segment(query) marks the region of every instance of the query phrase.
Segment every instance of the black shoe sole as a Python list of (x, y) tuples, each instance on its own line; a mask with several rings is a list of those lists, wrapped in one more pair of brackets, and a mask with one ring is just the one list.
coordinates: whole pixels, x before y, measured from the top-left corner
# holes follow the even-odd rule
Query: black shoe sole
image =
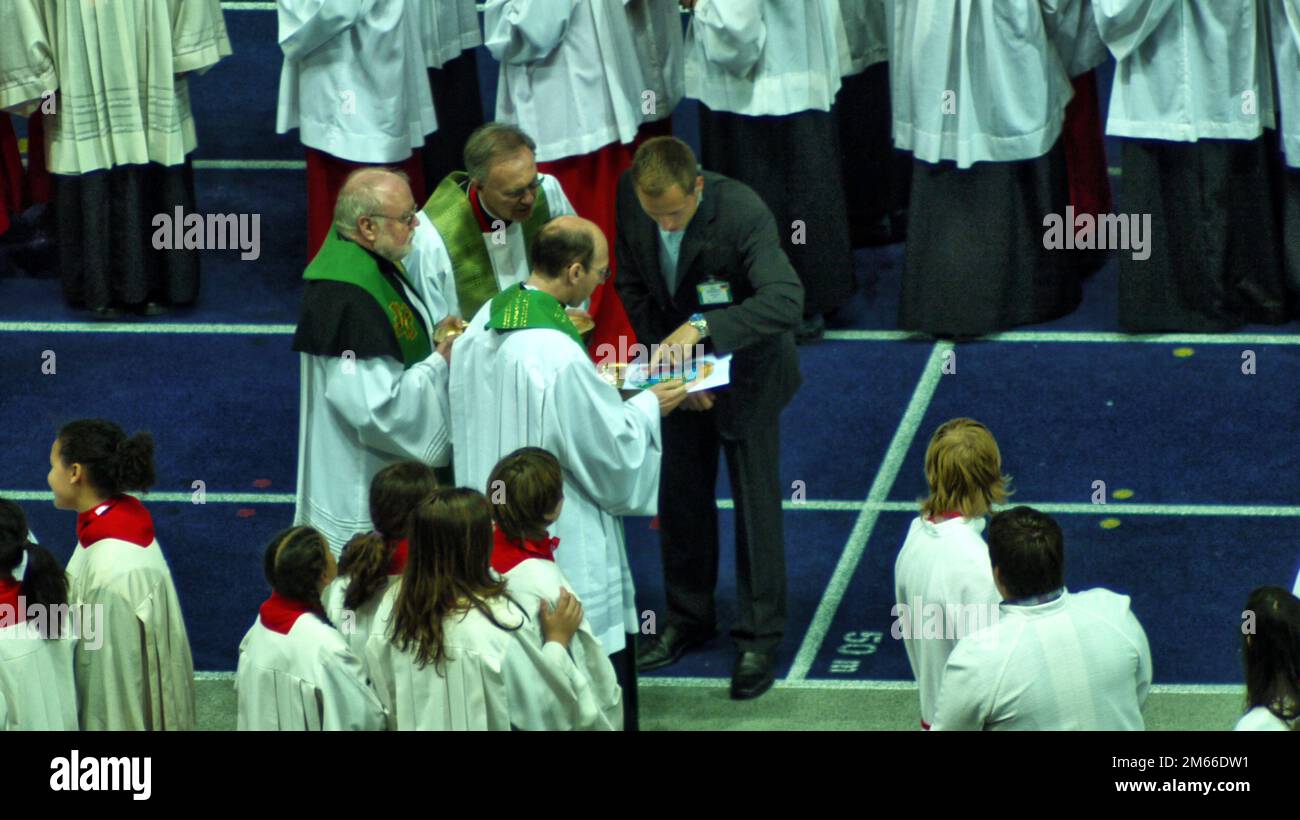
[(637, 667), (637, 672), (646, 672), (671, 666), (680, 660), (682, 656), (692, 650), (701, 646), (716, 637), (717, 632), (700, 636), (679, 643), (676, 651), (664, 659), (654, 661), (644, 664), (638, 658)]

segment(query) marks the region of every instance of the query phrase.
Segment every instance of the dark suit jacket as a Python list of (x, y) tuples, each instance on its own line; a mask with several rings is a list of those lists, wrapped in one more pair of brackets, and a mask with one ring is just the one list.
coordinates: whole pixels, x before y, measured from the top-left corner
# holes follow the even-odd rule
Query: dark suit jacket
[[(696, 312), (702, 312), (711, 332), (705, 344), (719, 354), (734, 353), (730, 385), (717, 391), (715, 409), (720, 433), (729, 438), (743, 438), (754, 423), (771, 423), (799, 388), (801, 377), (793, 333), (802, 317), (803, 287), (781, 247), (773, 214), (750, 187), (722, 175), (705, 171), (703, 200), (688, 226), (679, 252), (677, 292), (669, 294), (660, 266), (661, 247), (656, 223), (640, 208), (629, 171), (623, 174), (617, 192), (616, 287), (639, 341), (647, 346), (661, 341)], [(711, 277), (729, 282), (733, 302), (724, 306), (700, 306), (696, 285)]]

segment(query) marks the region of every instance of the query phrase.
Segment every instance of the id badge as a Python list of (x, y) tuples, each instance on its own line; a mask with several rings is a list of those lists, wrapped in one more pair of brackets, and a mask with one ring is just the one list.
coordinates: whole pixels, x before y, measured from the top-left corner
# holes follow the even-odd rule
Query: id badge
[(732, 303), (732, 297), (729, 282), (717, 280), (709, 280), (698, 285), (697, 289), (700, 306), (723, 305)]

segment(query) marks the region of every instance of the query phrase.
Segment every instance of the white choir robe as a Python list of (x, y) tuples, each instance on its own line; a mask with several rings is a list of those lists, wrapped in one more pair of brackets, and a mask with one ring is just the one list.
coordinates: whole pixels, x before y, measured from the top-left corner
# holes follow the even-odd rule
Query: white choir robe
[(889, 0), (839, 0), (850, 56), (850, 67), (845, 76), (859, 74), (870, 66), (888, 60), (889, 36), (887, 25), (886, 4)]
[(25, 115), (35, 110), (46, 92), (53, 92), (59, 84), (54, 59), (54, 50), (47, 34), (44, 0), (7, 0), (5, 25), (0, 28), (0, 110), (12, 108), (16, 114)]
[(830, 111), (844, 75), (852, 73), (852, 57), (838, 0), (806, 0), (797, 4), (780, 0), (698, 0), (686, 34), (686, 94), (714, 110), (752, 116), (792, 114), (810, 110)]
[[(400, 361), (384, 356), (353, 360), (300, 353), (301, 370), (297, 489), (294, 524), (312, 526), (323, 534), (337, 557), (352, 536), (374, 529), (369, 514), (369, 485), (375, 474), (386, 466), (410, 458), (435, 466), (444, 466), (450, 461), (447, 401), (448, 363), (436, 351), (406, 370)], [(434, 325), (426, 307), (403, 286), (404, 291), (431, 332)]]
[(258, 618), (240, 643), (235, 686), (237, 693), (237, 731), (384, 730), (387, 716), (360, 662), (340, 633), (311, 612), (300, 615), (286, 635), (267, 628)]
[(82, 730), (191, 730), (195, 727), (195, 694), (193, 662), (185, 625), (169, 567), (156, 538), (146, 547), (114, 538), (104, 538), (87, 547), (77, 546), (68, 564), (69, 604), (84, 608), (75, 654), (79, 714)]
[(77, 697), (73, 659), (76, 642), (69, 629), (63, 630), (66, 637), (47, 639), (41, 637), (31, 620), (0, 629), (0, 731), (78, 731)]
[(1092, 70), (1107, 60), (1109, 53), (1101, 37), (1092, 6), (1092, 0), (1043, 0), (1041, 7), (1045, 26), (1049, 37), (1069, 76), (1073, 78)]
[(128, 164), (180, 165), (197, 145), (186, 74), (205, 70), (232, 53), (219, 0), (140, 0), (105, 4), (100, 0), (44, 0), (45, 40), (28, 48), (51, 52), (57, 69), (59, 93), (53, 112), (45, 114), (48, 171), (58, 174), (81, 174)]
[[(602, 725), (617, 730), (623, 729), (622, 693), (613, 667), (603, 647), (592, 631), (589, 618), (584, 617), (580, 628), (570, 641), (569, 653), (580, 673), (586, 676), (590, 693), (603, 717)], [(522, 561), (502, 575), (507, 582), (507, 593), (518, 602), (532, 616), (537, 613), (543, 600), (553, 605), (558, 601), (562, 589), (574, 590), (556, 562), (538, 558), (532, 558)], [(525, 627), (538, 648), (544, 645), (540, 622), (535, 617)]]
[(1041, 157), (1050, 150), (1061, 134), (1066, 106), (1074, 95), (1070, 79), (1050, 34), (1043, 9), (1038, 2), (1007, 3), (1002, 0), (937, 0), (929, 3), (895, 2), (890, 5), (891, 79), (895, 146), (928, 163), (952, 160), (963, 170), (980, 161), (1011, 162)]
[(1264, 129), (1274, 127), (1274, 108), (1267, 28), (1260, 0), (1091, 0), (1100, 35), (1117, 61), (1106, 130), (1111, 136), (1191, 142), (1203, 139), (1254, 140)]
[(420, 12), (413, 0), (278, 0), (278, 41), (284, 55), (277, 111), (277, 134), (298, 128), (300, 141), (306, 146), (355, 163), (398, 163), (408, 158), (437, 127), (420, 30)]
[(624, 0), (488, 0), (484, 10), (485, 45), (500, 64), (495, 120), (515, 124), (537, 142), (536, 159), (542, 162), (589, 154), (611, 143), (632, 143), (642, 122), (640, 95), (645, 86)]
[(459, 484), (486, 491), (490, 472), (501, 457), (523, 446), (538, 446), (554, 454), (562, 466), (566, 498), (560, 517), (549, 531), (562, 542), (555, 559), (581, 599), (595, 634), (609, 654), (624, 649), (627, 634), (636, 632), (639, 624), (621, 517), (656, 514), (662, 444), (657, 397), (647, 390), (623, 402), (618, 391), (601, 379), (585, 350), (562, 332), (544, 328), (516, 330), (503, 334), (485, 327), (492, 307), (489, 301), (480, 310), (454, 348), (450, 388), (455, 474)]
[[(1300, 170), (1300, 0), (1269, 0), (1270, 23), (1279, 105), (1280, 132), (1287, 165)], [(1300, 577), (1296, 588), (1300, 591)]]
[(1292, 727), (1263, 706), (1256, 706), (1244, 714), (1234, 726), (1234, 731), (1291, 731)]
[[(419, 17), (421, 40), (423, 45), (426, 65), (431, 68), (440, 68), (466, 50), (472, 49), (482, 44), (482, 40), (475, 0), (415, 0)], [(436, 184), (437, 180), (429, 180), (429, 184)]]
[(1131, 611), (1129, 597), (1099, 588), (1075, 594), (1066, 591), (1055, 601), (1033, 606), (1002, 605), (998, 623), (959, 641), (948, 660), (938, 703), (934, 730), (1143, 730), (1142, 709), (1152, 681), (1151, 655), (1145, 632)]
[(487, 602), (500, 627), (476, 609), (445, 619), (443, 637), (447, 659), (440, 674), (433, 662), (421, 668), (416, 662), (414, 646), (402, 652), (389, 640), (394, 607), (401, 584), (391, 587), (382, 599), (376, 618), (379, 626), (367, 643), (367, 661), (377, 692), (388, 713), (390, 728), (398, 730), (553, 730), (614, 728), (592, 692), (589, 680), (562, 645), (550, 641), (539, 649), (531, 631), (535, 614), (525, 615), (520, 606), (503, 597)]
[(375, 616), (384, 594), (400, 581), (401, 574), (390, 575), (372, 597), (354, 610), (345, 609), (344, 603), (349, 577), (340, 575), (330, 584), (322, 595), (322, 605), (329, 619), (343, 637), (348, 646), (365, 668), (366, 664), (365, 648), (370, 637), (378, 627)]
[[(904, 628), (903, 638), (910, 665), (918, 685), (922, 721), (927, 725), (933, 724), (945, 664), (958, 639), (993, 620), (1001, 597), (994, 583), (987, 545), (981, 535), (985, 519), (954, 518), (935, 524), (918, 516), (912, 522), (895, 564), (895, 599), (900, 608), (895, 614)], [(948, 611), (947, 606), (964, 605), (970, 609)]]
[[(435, 323), (450, 315), (461, 315), (452, 262), (447, 248), (439, 232), (425, 213), (421, 210), (417, 215), (417, 224), (413, 234), (412, 250), (402, 261), (418, 294), (426, 303)], [(522, 224), (512, 221), (505, 229), (503, 242), (494, 241), (495, 232), (483, 233), (483, 240), (500, 290), (527, 280), (531, 274)], [(575, 210), (555, 176), (538, 173), (551, 217), (575, 214)], [(435, 187), (439, 181), (430, 181)]]
[[(634, 103), (640, 107), (645, 122), (656, 122), (669, 117), (685, 95), (684, 64), (684, 37), (680, 8), (676, 3), (657, 0), (624, 0), (645, 85), (644, 89), (636, 92)], [(654, 95), (649, 101), (643, 96), (647, 90)]]

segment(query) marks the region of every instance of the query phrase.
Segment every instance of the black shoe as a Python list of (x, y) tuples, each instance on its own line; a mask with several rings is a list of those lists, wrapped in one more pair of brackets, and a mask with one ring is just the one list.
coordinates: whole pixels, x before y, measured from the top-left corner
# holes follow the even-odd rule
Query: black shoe
[(169, 312), (169, 308), (165, 305), (161, 303), (153, 301), (148, 301), (142, 305), (139, 309), (140, 314), (147, 317), (152, 317), (162, 315)]
[(797, 344), (806, 344), (821, 341), (825, 331), (825, 323), (823, 315), (819, 314), (813, 317), (803, 319), (801, 323), (795, 332), (795, 339)]
[(773, 671), (774, 661), (772, 654), (763, 652), (747, 652), (740, 653), (733, 671), (730, 693), (732, 699), (743, 700), (756, 698), (768, 691), (774, 684), (774, 675)]
[(671, 624), (664, 629), (663, 633), (638, 647), (637, 658), (637, 668), (640, 673), (668, 666), (678, 661), (687, 651), (711, 640), (716, 634), (714, 630), (698, 631), (681, 629)]
[(92, 311), (96, 319), (107, 321), (115, 320), (122, 317), (122, 312), (117, 308), (110, 306), (95, 308)]

